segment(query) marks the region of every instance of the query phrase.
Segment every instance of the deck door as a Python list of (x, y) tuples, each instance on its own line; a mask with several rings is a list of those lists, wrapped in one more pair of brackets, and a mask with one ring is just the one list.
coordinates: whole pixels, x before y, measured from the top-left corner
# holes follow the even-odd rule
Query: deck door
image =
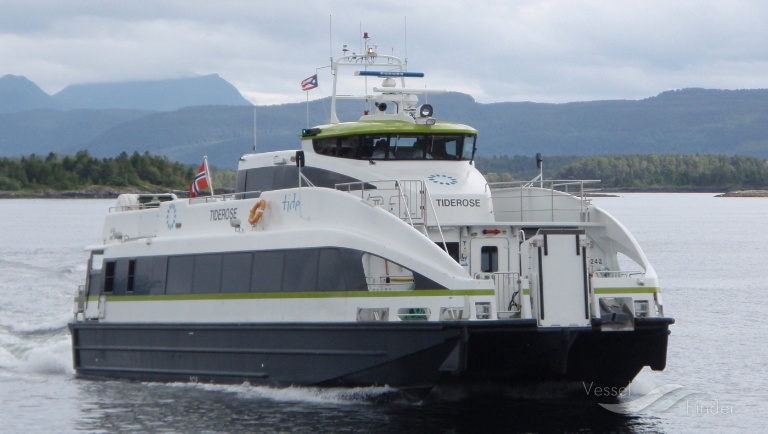
[(584, 245), (584, 230), (564, 229), (539, 230), (537, 240), (532, 249), (531, 263), (537, 265), (537, 306), (539, 326), (590, 326), (589, 301), (589, 286), (586, 267), (586, 249)]

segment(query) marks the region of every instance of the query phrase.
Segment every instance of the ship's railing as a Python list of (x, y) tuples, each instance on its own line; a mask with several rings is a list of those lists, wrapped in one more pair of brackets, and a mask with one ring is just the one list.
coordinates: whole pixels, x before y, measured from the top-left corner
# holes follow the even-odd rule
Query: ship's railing
[(429, 222), (426, 203), (431, 202), (431, 197), (424, 181), (420, 180), (385, 180), (375, 181), (342, 183), (334, 185), (336, 189), (356, 195), (372, 205), (383, 208), (413, 226), (418, 225), (436, 227), (445, 250), (448, 251), (438, 217), (434, 207), (429, 207), (432, 212), (431, 217), (434, 220)]
[[(213, 195), (214, 196), (200, 196), (193, 198), (188, 198), (190, 204), (208, 203), (215, 202), (222, 202), (261, 197), (261, 191), (249, 191), (247, 192), (229, 193)], [(168, 200), (155, 200), (153, 201), (138, 203), (132, 203), (119, 205), (109, 208), (109, 213), (116, 212), (131, 211), (157, 209), (161, 203)]]
[(402, 219), (412, 224), (427, 224), (427, 217), (425, 211), (425, 187), (423, 181), (417, 180), (383, 180), (381, 181), (353, 182), (336, 184), (335, 188), (358, 196), (372, 205), (383, 208)]
[(494, 280), (495, 291), (497, 306), (497, 317), (501, 319), (519, 318), (521, 313), (520, 284), (520, 276), (518, 272), (490, 272), (488, 273), (476, 273), (474, 277), (480, 280), (490, 279)]
[(162, 202), (166, 202), (175, 200), (179, 197), (172, 193), (163, 193), (149, 194), (145, 193), (137, 194), (129, 194), (120, 194), (117, 199), (117, 205), (109, 208), (109, 213), (116, 212), (133, 211), (138, 210), (155, 209), (159, 207)]
[(150, 203), (139, 204), (119, 205), (121, 206), (109, 207), (109, 213), (116, 212), (132, 211), (150, 209), (155, 209), (160, 206), (160, 202), (148, 202)]
[[(521, 181), (486, 183), (486, 191), (491, 191), (493, 199), (509, 199), (516, 208), (510, 209), (495, 206), (497, 213), (511, 213), (514, 220), (524, 221), (531, 220), (541, 220), (556, 221), (559, 216), (577, 212), (578, 221), (588, 221), (588, 210), (591, 202), (589, 197), (591, 193), (600, 190), (593, 188), (587, 188), (586, 185), (599, 183), (599, 180), (536, 180), (534, 181)], [(579, 198), (579, 208), (565, 206), (569, 202), (562, 202), (561, 208), (556, 199), (562, 192)], [(494, 194), (493, 190), (500, 190)]]
[(195, 198), (190, 198), (190, 203), (199, 203), (222, 202), (230, 201), (247, 199), (252, 198), (257, 198), (261, 196), (262, 191), (250, 191), (246, 192), (242, 192), (221, 194), (210, 196), (199, 196)]

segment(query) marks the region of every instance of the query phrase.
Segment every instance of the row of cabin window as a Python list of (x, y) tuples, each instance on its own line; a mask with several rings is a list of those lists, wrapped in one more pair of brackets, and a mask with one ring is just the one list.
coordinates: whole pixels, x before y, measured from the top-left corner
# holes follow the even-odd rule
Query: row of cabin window
[(130, 294), (141, 295), (268, 292), (354, 291), (367, 289), (360, 251), (340, 248), (319, 248), (313, 249), (222, 253), (172, 256), (156, 256), (119, 259), (105, 262), (103, 276), (92, 276), (90, 290), (92, 294), (103, 288), (104, 293), (119, 295)]
[[(315, 152), (322, 155), (353, 159), (378, 160), (390, 159), (405, 160), (423, 160), (427, 159), (442, 160), (453, 160), (470, 159), (472, 155), (474, 136), (448, 135), (425, 135), (411, 136), (389, 135), (385, 134), (380, 136), (352, 136), (314, 139), (313, 146)], [(467, 141), (467, 152), (462, 152), (463, 141)]]

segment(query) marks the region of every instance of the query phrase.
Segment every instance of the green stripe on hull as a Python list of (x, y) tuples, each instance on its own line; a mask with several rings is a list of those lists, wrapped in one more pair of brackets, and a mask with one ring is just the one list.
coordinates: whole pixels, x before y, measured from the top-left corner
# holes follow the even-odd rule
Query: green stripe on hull
[[(439, 297), (462, 296), (494, 296), (494, 290), (412, 290), (408, 291), (330, 291), (326, 292), (264, 293), (232, 293), (210, 294), (146, 295), (106, 296), (107, 301), (118, 302), (129, 301), (176, 301), (199, 300), (232, 300), (255, 299), (309, 299), (332, 298), (391, 297)], [(92, 296), (87, 299), (91, 302), (98, 302), (99, 296)]]

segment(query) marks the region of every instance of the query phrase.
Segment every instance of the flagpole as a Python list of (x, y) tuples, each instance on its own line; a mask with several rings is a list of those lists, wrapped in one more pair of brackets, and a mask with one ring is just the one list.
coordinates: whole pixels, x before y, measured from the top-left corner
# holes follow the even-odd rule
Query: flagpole
[(204, 156), (204, 160), (205, 172), (206, 176), (209, 181), (209, 185), (210, 193), (211, 196), (214, 196), (213, 181), (210, 172), (207, 159), (207, 156)]

